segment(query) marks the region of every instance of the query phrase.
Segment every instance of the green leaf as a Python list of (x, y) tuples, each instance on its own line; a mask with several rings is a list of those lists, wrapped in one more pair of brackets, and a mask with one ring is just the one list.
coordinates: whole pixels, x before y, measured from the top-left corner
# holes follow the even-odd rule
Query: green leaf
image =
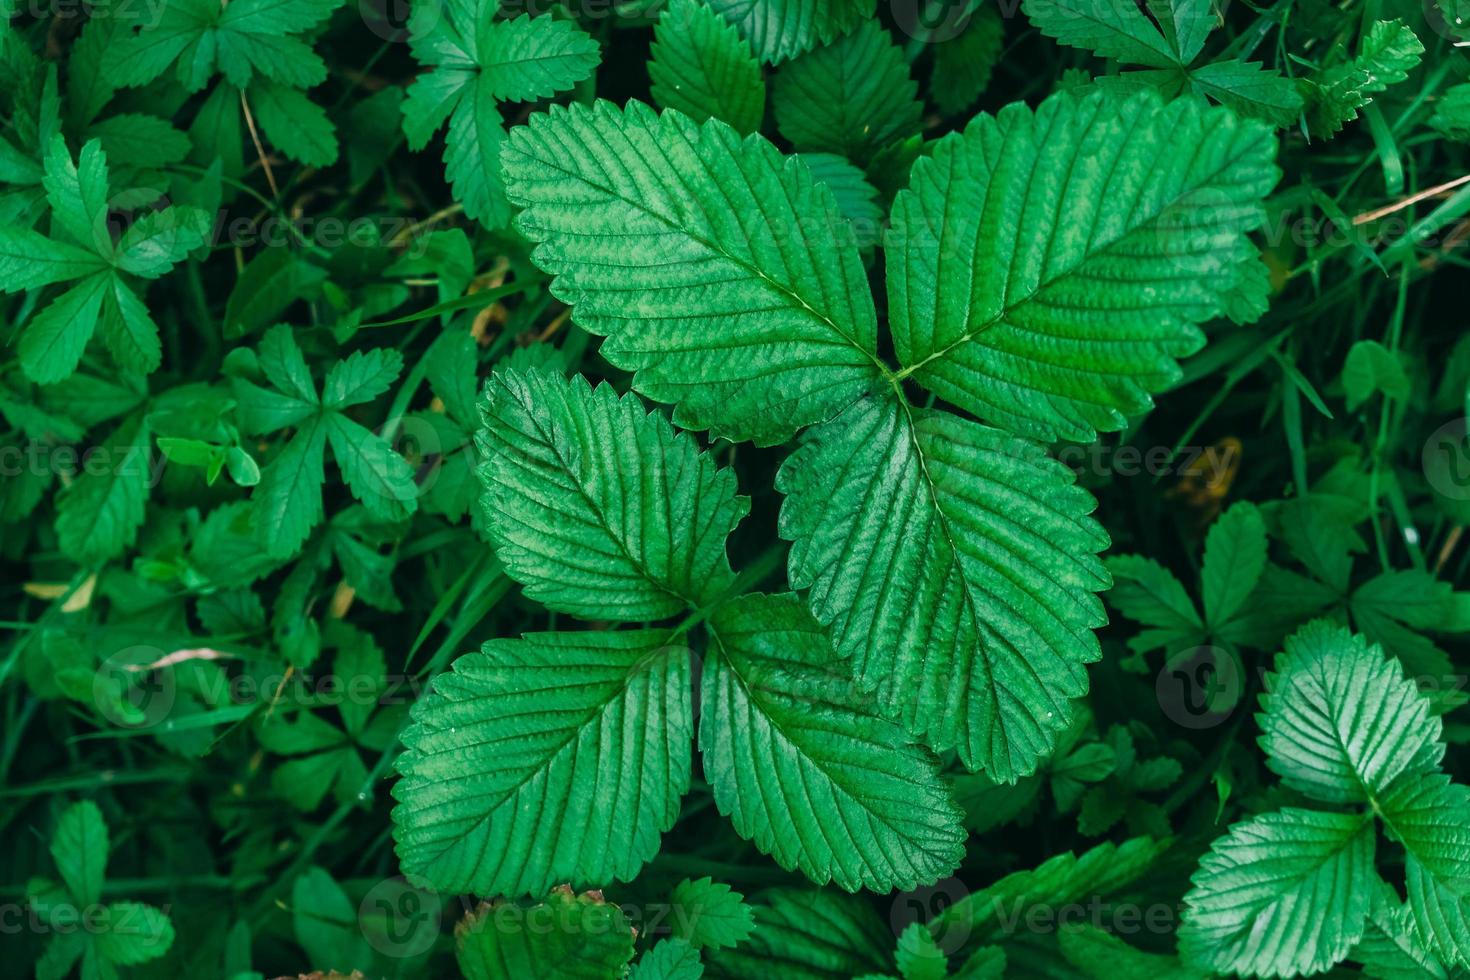
[(104, 924), (96, 937), (96, 949), (102, 959), (114, 964), (128, 966), (147, 962), (164, 956), (172, 945), (175, 935), (171, 920), (165, 912), (151, 906), (134, 902), (120, 902), (107, 905), (102, 920)]
[(958, 115), (974, 104), (986, 90), (994, 68), (1001, 58), (1006, 23), (992, 6), (976, 4), (959, 36), (936, 42), (927, 95), (942, 113), (951, 116)]
[(800, 155), (807, 166), (814, 181), (824, 185), (831, 191), (842, 216), (853, 223), (858, 242), (865, 250), (877, 244), (884, 218), (884, 212), (878, 201), (879, 193), (867, 180), (863, 170), (838, 155), (819, 153), (805, 153)]
[(0, 291), (17, 292), (67, 280), (80, 278), (106, 268), (106, 262), (93, 253), (65, 243), (51, 240), (36, 232), (8, 225), (0, 225)]
[(1386, 659), (1380, 649), (1342, 627), (1318, 619), (1287, 639), (1285, 652), (1277, 658), (1274, 673), (1267, 675), (1267, 693), (1262, 696), (1261, 739), (1269, 767), (1290, 787), (1325, 803), (1365, 802), (1378, 798), (1399, 776), (1433, 771), (1444, 754), (1440, 720), (1429, 715), (1429, 704), (1394, 659)]
[(164, 210), (151, 212), (141, 217), (128, 228), (117, 244), (113, 258), (114, 263), (125, 272), (151, 279), (162, 276), (191, 252), (203, 245), (210, 226), (210, 215), (198, 209), (187, 207), (171, 207)]
[(1265, 523), (1259, 511), (1250, 503), (1242, 502), (1229, 507), (1211, 527), (1206, 540), (1201, 578), (1206, 620), (1214, 630), (1230, 622), (1245, 608), (1263, 573), (1267, 559), (1267, 543)]
[(252, 495), (258, 540), (270, 556), (284, 558), (294, 555), (323, 515), (321, 487), (325, 480), (324, 463), (327, 427), (321, 419), (313, 418), (294, 435), (271, 461), (262, 468), (260, 481)]
[(251, 85), (248, 93), (251, 107), (263, 133), (286, 156), (306, 166), (325, 167), (337, 162), (338, 144), (335, 129), (324, 110), (297, 88), (258, 79)]
[(698, 952), (687, 942), (677, 937), (659, 941), (641, 957), (629, 976), (630, 980), (699, 980), (705, 974)]
[(652, 95), (662, 108), (680, 111), (698, 123), (713, 117), (722, 120), (744, 135), (759, 130), (764, 116), (766, 88), (759, 64), (736, 28), (699, 0), (673, 0), (666, 6), (655, 27), (648, 68)]
[(1470, 83), (1463, 83), (1454, 86), (1443, 92), (1436, 103), (1434, 113), (1429, 123), (1447, 139), (1459, 142), (1470, 142)]
[(1308, 131), (1317, 138), (1331, 137), (1347, 123), (1357, 118), (1358, 110), (1372, 101), (1372, 96), (1405, 80), (1412, 69), (1417, 66), (1425, 48), (1410, 28), (1400, 20), (1376, 21), (1362, 39), (1358, 54), (1322, 71), (1302, 84), (1307, 104)]
[(1124, 615), (1149, 627), (1137, 645), (1143, 649), (1170, 648), (1200, 642), (1204, 637), (1204, 624), (1184, 587), (1172, 573), (1154, 560), (1140, 555), (1109, 555), (1104, 564), (1115, 582), (1107, 595), (1108, 601)]
[(94, 565), (117, 558), (132, 546), (145, 515), (145, 507), (153, 481), (149, 461), (149, 431), (146, 422), (135, 418), (120, 425), (99, 449), (90, 466), (58, 497), (56, 530), (59, 546), (67, 557), (83, 565)]
[(388, 520), (402, 520), (417, 509), (418, 488), (412, 467), (385, 439), (340, 413), (333, 413), (325, 417), (324, 426), (335, 460), (350, 491), (375, 517)]
[(152, 319), (145, 304), (118, 274), (113, 274), (108, 285), (98, 323), (103, 341), (115, 358), (124, 368), (144, 374), (157, 370), (162, 361), (162, 349), (158, 328)]
[(929, 922), (930, 931), (941, 937), (953, 930), (968, 937), (973, 942), (995, 942), (1013, 935), (1017, 926), (1032, 909), (1040, 909), (1055, 919), (1065, 908), (1081, 902), (1102, 899), (1133, 883), (1151, 869), (1169, 843), (1139, 836), (1117, 845), (1107, 841), (1077, 856), (1068, 851), (1053, 856), (1034, 869), (1015, 871), (990, 885), (957, 900)]
[(466, 980), (526, 980), (537, 977), (554, 977), (558, 980), (608, 980), (621, 976), (633, 956), (634, 930), (620, 909), (594, 895), (575, 896), (567, 889), (557, 889), (536, 905), (526, 908), (499, 902), (482, 905), (455, 927), (458, 964)]
[[(1263, 221), (1261, 199), (1276, 182), (1275, 141), (1268, 127), (1186, 100), (1164, 104), (1148, 92), (1126, 97), (1103, 91), (1080, 97), (1060, 92), (1034, 111), (1018, 103), (943, 139), (914, 167), (910, 187), (897, 197), (887, 244), (889, 308), (901, 373), (953, 403), (996, 424), (1037, 438), (1091, 441), (1097, 429), (1116, 429), (1151, 405), (1150, 394), (1180, 377), (1175, 358), (1196, 351), (1204, 340), (1196, 325), (1221, 314), (1244, 282), (1243, 265), (1259, 253), (1244, 235)], [(1001, 229), (1025, 228), (1025, 235), (1004, 234)]]
[(449, 122), (444, 161), (456, 198), (463, 203), (466, 215), (490, 227), (502, 227), (511, 215), (502, 186), (499, 157), (505, 134), (498, 103), (501, 99), (527, 100), (546, 97), (576, 84), (592, 72), (600, 58), (598, 44), (571, 23), (547, 16), (500, 21), (478, 16), (475, 5), (449, 4), (442, 8), (416, 4), (410, 20), (410, 45), (417, 61), (433, 67), (413, 82), (403, 103), (404, 127), (411, 149), (421, 149), (446, 118)]
[(1186, 64), (1192, 62), (1202, 49), (1209, 34), (1219, 23), (1219, 16), (1210, 0), (1146, 0), (1146, 6), (1150, 14), (1157, 19), (1160, 29), (1181, 63)]
[(920, 132), (922, 107), (901, 49), (876, 21), (868, 20), (834, 42), (797, 57), (776, 74), (773, 91), (773, 105), (780, 131), (801, 151), (832, 152), (863, 164), (881, 147)]
[(733, 946), (745, 940), (754, 927), (754, 914), (741, 893), (734, 891), (727, 885), (705, 877), (697, 880), (685, 879), (675, 887), (671, 899), (674, 910), (674, 929), (676, 935), (696, 948), (717, 948)]
[(943, 950), (939, 948), (930, 932), (920, 922), (913, 922), (898, 937), (896, 953), (897, 966), (902, 980), (944, 980), (948, 975), (947, 958)]
[(1400, 900), (1394, 889), (1385, 882), (1380, 882), (1364, 937), (1351, 954), (1352, 959), (1362, 964), (1365, 975), (1383, 980), (1446, 980), (1448, 974), (1442, 963), (1424, 945), (1414, 928), (1411, 909)]
[[(523, 210), (517, 227), (538, 244), (532, 258), (555, 277), (552, 292), (573, 305), (575, 322), (591, 332), (609, 337), (600, 350), (611, 363), (635, 372), (634, 387), (654, 400), (677, 402), (675, 422), (739, 441), (782, 443), (799, 427), (832, 416), (879, 377), (874, 306), (848, 224), (840, 218), (830, 190), (814, 183), (800, 159), (784, 158), (760, 136), (742, 140), (732, 127), (712, 119), (699, 126), (679, 113), (656, 114), (636, 101), (623, 110), (601, 100), (592, 107), (555, 108), (512, 133), (503, 155), (508, 195)], [(709, 343), (712, 323), (720, 327), (719, 345)]]
[(1321, 972), (1340, 962), (1363, 936), (1375, 881), (1373, 820), (1360, 813), (1330, 813), (1288, 808), (1235, 824), (1228, 835), (1214, 842), (1193, 877), (1179, 934), (1180, 952), (1188, 963), (1219, 971), (1266, 976), (1285, 976)]
[(1278, 127), (1288, 127), (1296, 124), (1304, 104), (1301, 94), (1293, 81), (1254, 62), (1229, 60), (1214, 62), (1189, 71), (1190, 82), (1195, 89), (1244, 116), (1262, 119)]
[(91, 274), (63, 293), (33, 317), (23, 332), (18, 346), (21, 365), (27, 376), (38, 383), (53, 383), (68, 377), (76, 370), (86, 346), (97, 326), (104, 301), (110, 294), (114, 278), (110, 272), (100, 271)]
[(1041, 32), (1066, 45), (1090, 50), (1101, 57), (1156, 68), (1167, 68), (1187, 63), (1175, 45), (1171, 45), (1141, 6), (1109, 0), (1023, 0), (1022, 11)]
[(1386, 796), (1380, 809), (1385, 823), (1409, 855), (1406, 864), (1408, 903), (1416, 934), (1432, 952), (1450, 962), (1470, 969), (1470, 826), (1465, 819), (1470, 812), (1470, 787), (1452, 783), (1444, 775), (1436, 774), (1417, 778), (1403, 778)]
[(1208, 973), (1182, 965), (1176, 958), (1141, 951), (1109, 932), (1094, 925), (1074, 925), (1060, 930), (1057, 938), (1066, 960), (1090, 980), (1207, 980)]
[(1398, 401), (1408, 400), (1411, 389), (1409, 378), (1399, 358), (1376, 341), (1359, 340), (1349, 349), (1342, 373), (1342, 382), (1349, 411), (1356, 411), (1373, 395), (1379, 392)]
[(44, 184), (54, 220), (80, 246), (103, 255), (111, 251), (111, 242), (106, 225), (109, 191), (107, 162), (98, 140), (90, 140), (82, 149), (78, 163), (74, 164), (63, 138), (59, 134), (54, 136), (46, 151)]
[(358, 925), (358, 911), (339, 884), (322, 868), (313, 866), (307, 869), (293, 881), (291, 896), (293, 909), (292, 924), (297, 943), (305, 950), (310, 962), (328, 967), (334, 971), (371, 967), (372, 951)]
[(756, 927), (748, 941), (735, 948), (707, 951), (705, 955), (716, 976), (781, 980), (842, 980), (866, 973), (889, 973), (892, 968), (892, 932), (864, 898), (831, 890), (780, 888), (762, 893), (762, 902), (755, 906)]
[(819, 885), (831, 881), (851, 892), (863, 887), (879, 891), (930, 884), (956, 869), (963, 854), (964, 829), (933, 760), (896, 725), (876, 716), (840, 674), (832, 674), (832, 655), (821, 629), (795, 598), (749, 595), (719, 606), (709, 620), (713, 655), (704, 663), (700, 740), (705, 772), (720, 811), (729, 815), (737, 831), (788, 869), (798, 868)]
[(776, 486), (788, 496), (781, 512), (780, 533), (794, 542), (788, 567), (793, 586), (810, 590), (809, 601), (817, 619), (831, 627), (833, 648), (853, 661), (854, 678), (863, 690), (876, 690), (880, 706), (938, 749), (956, 748), (963, 762), (1005, 782), (1034, 771), (1072, 719), (1072, 700), (1086, 692), (1085, 664), (1100, 657), (1093, 629), (1106, 619), (1094, 593), (1109, 586), (1108, 575), (1094, 554), (1107, 546), (1107, 536), (1088, 515), (1095, 504), (1064, 465), (1046, 457), (1040, 447), (946, 413), (909, 409), (891, 399), (864, 399), (818, 430), (782, 466)]
[(69, 806), (59, 818), (51, 842), (50, 851), (58, 872), (78, 909), (97, 904), (101, 898), (109, 846), (108, 830), (100, 810), (92, 801), (82, 801)]
[(709, 5), (727, 20), (736, 25), (763, 62), (776, 63), (831, 41), (871, 17), (875, 6), (873, 0), (709, 0)]
[(121, 113), (100, 121), (88, 129), (88, 133), (99, 141), (108, 160), (115, 166), (141, 168), (157, 168), (180, 162), (188, 156), (190, 149), (189, 138), (165, 119), (140, 113)]
[(403, 733), (394, 819), (398, 853), (405, 872), (424, 876), (441, 891), (515, 895), (542, 893), (558, 882), (600, 885), (631, 878), (657, 852), (660, 834), (672, 826), (689, 779), (693, 728), (688, 652), (668, 644), (668, 631), (641, 630), (611, 633), (549, 633), (487, 643), (481, 652), (462, 655), (413, 709), (413, 724)]
[[(347, 407), (369, 403), (387, 391), (402, 369), (402, 357), (398, 351), (388, 348), (378, 348), (365, 351), (355, 351), (344, 360), (338, 362), (328, 371), (322, 393), (322, 402), (325, 406), (339, 410)], [(307, 372), (305, 390), (298, 392), (303, 396), (314, 395)]]
[(726, 538), (748, 511), (748, 500), (737, 496), (733, 472), (719, 469), (689, 436), (678, 435), (663, 416), (648, 413), (634, 394), (620, 397), (605, 383), (594, 390), (584, 381), (545, 371), (502, 371), (490, 378), (481, 407), (483, 426), (476, 439), (481, 456), (482, 513), (499, 558), (532, 597), (551, 608), (589, 619), (634, 622), (667, 617), (714, 601), (734, 583), (725, 548)]

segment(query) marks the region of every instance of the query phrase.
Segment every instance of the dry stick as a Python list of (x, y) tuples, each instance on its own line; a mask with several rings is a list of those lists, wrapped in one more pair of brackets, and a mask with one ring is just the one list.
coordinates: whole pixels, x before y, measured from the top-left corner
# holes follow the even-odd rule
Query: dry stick
[(1379, 219), (1418, 202), (1453, 189), (1470, 182), (1470, 173), (1454, 180), (1421, 191), (1399, 201), (1376, 210), (1355, 216), (1351, 221), (1355, 226)]
[(279, 200), (280, 192), (258, 133), (254, 119), (244, 90), (239, 91), (244, 117), (258, 155), (263, 167), (273, 198)]
[(1442, 570), (1462, 536), (1464, 529), (1464, 525), (1455, 525), (1447, 536), (1437, 556), (1434, 567), (1434, 571), (1436, 575)]

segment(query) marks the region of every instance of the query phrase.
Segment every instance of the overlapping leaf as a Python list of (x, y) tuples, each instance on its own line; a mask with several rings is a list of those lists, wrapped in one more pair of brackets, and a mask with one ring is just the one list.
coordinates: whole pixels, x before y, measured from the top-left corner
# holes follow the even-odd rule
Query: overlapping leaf
[(478, 471), (485, 488), (481, 510), (501, 560), (532, 597), (552, 608), (590, 619), (636, 622), (665, 617), (712, 601), (733, 582), (724, 541), (749, 508), (747, 500), (737, 497), (733, 472), (717, 468), (689, 436), (678, 436), (664, 417), (649, 414), (634, 395), (619, 398), (607, 384), (593, 390), (586, 382), (543, 371), (522, 372), (498, 372), (486, 387), (477, 444), (485, 461)]
[(890, 316), (903, 376), (995, 424), (1038, 438), (1090, 440), (1097, 430), (1115, 429), (1151, 404), (1149, 395), (1178, 377), (1176, 358), (1197, 350), (1204, 340), (1197, 325), (1224, 312), (1233, 295), (1263, 285), (1241, 271), (1258, 253), (1243, 235), (1263, 221), (1261, 200), (1278, 178), (1270, 129), (1184, 99), (1163, 105), (1149, 92), (1129, 97), (1058, 95), (1033, 110), (1019, 104), (977, 119), (914, 166), (910, 187), (897, 198), (886, 248)]
[(591, 332), (608, 336), (601, 353), (617, 366), (636, 371), (634, 387), (654, 399), (677, 403), (676, 422), (733, 439), (772, 444), (787, 440), (798, 427), (830, 417), (878, 378), (875, 311), (849, 225), (841, 218), (829, 189), (815, 184), (800, 159), (784, 158), (758, 135), (743, 140), (729, 125), (712, 119), (699, 126), (675, 111), (656, 115), (637, 101), (622, 109), (600, 101), (592, 107), (555, 108), (514, 131), (503, 154), (508, 195), (523, 210), (516, 224), (538, 246), (532, 256), (540, 267), (557, 276), (552, 291), (574, 305), (573, 318)]
[(959, 865), (964, 837), (958, 808), (951, 801), (933, 760), (897, 726), (854, 697), (819, 628), (796, 598), (751, 595), (719, 607), (709, 621), (713, 652), (704, 669), (700, 739), (705, 771), (721, 811), (730, 815), (737, 831), (788, 868), (799, 868), (820, 885), (830, 880), (848, 890), (908, 889), (940, 879)]
[(673, 0), (665, 9), (655, 28), (649, 67), (652, 97), (664, 108), (681, 111), (698, 123), (712, 117), (724, 120), (742, 134), (758, 131), (764, 116), (766, 88), (758, 62), (736, 29), (700, 0)]
[(1261, 742), (1269, 765), (1288, 786), (1328, 803), (1365, 802), (1379, 797), (1398, 776), (1433, 772), (1443, 754), (1440, 720), (1429, 715), (1429, 703), (1403, 674), (1401, 666), (1363, 638), (1326, 621), (1314, 621), (1290, 638), (1262, 697)]
[(693, 728), (688, 651), (668, 644), (669, 631), (643, 630), (619, 632), (549, 633), (487, 643), (482, 651), (462, 656), (413, 709), (413, 723), (403, 734), (394, 816), (398, 854), (405, 872), (424, 876), (441, 891), (507, 895), (542, 894), (559, 882), (599, 885), (631, 878), (658, 848), (660, 834), (671, 826), (689, 781)]
[(1086, 692), (1085, 664), (1100, 656), (1093, 629), (1105, 620), (1095, 592), (1107, 587), (1108, 576), (1094, 554), (1107, 546), (1106, 534), (1087, 516), (1094, 504), (1065, 467), (1046, 457), (1038, 446), (943, 412), (911, 410), (892, 399), (864, 399), (818, 430), (782, 467), (777, 486), (787, 495), (780, 532), (794, 542), (789, 565), (793, 585), (808, 589), (817, 619), (830, 624), (834, 648), (853, 660), (854, 675), (865, 689), (875, 689), (884, 708), (941, 748), (955, 747), (966, 764), (1006, 781), (1032, 771), (1071, 718), (1070, 700)]

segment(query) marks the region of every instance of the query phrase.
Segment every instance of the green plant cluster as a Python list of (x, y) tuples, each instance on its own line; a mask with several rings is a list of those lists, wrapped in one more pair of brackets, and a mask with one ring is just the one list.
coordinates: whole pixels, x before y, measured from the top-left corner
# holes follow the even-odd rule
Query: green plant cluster
[(0, 0), (0, 630), (0, 887), (6, 975), (102, 980), (163, 977), (526, 980), (1185, 980), (1326, 975), (1418, 980), (1470, 978), (1470, 348), (1464, 305), (1470, 232), (1470, 10), (1459, 0), (1019, 0), (630, 0), (529, 5), (470, 0), (348, 5), (338, 0)]

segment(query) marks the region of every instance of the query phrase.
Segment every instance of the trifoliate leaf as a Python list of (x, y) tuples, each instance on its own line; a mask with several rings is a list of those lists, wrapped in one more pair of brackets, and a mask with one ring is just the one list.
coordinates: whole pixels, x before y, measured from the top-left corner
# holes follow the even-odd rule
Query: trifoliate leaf
[(709, 6), (738, 27), (763, 62), (776, 63), (831, 41), (872, 15), (874, 0), (709, 0)]
[(748, 43), (740, 35), (736, 28), (700, 0), (674, 0), (666, 6), (655, 27), (649, 67), (652, 97), (665, 109), (679, 110), (698, 123), (712, 117), (721, 119), (743, 134), (758, 131), (764, 118), (766, 83)]
[[(1196, 324), (1221, 314), (1244, 283), (1242, 265), (1258, 253), (1244, 235), (1263, 220), (1261, 199), (1277, 181), (1273, 137), (1268, 127), (1186, 99), (1166, 104), (1146, 92), (1124, 98), (1104, 90), (1085, 96), (1055, 94), (1034, 112), (1020, 103), (972, 122), (963, 133), (948, 136), (914, 167), (910, 186), (895, 201), (888, 243), (887, 283), (895, 346), (905, 376), (990, 422), (1039, 438), (1090, 441), (1098, 429), (1115, 429), (1151, 404), (1149, 394), (1179, 377), (1175, 358), (1196, 350), (1204, 340)], [(1001, 234), (1001, 227), (1024, 229), (1020, 234)]]
[(1218, 971), (1273, 977), (1322, 972), (1342, 960), (1363, 936), (1376, 878), (1373, 865), (1375, 839), (1372, 820), (1362, 813), (1331, 813), (1289, 808), (1237, 823), (1226, 836), (1215, 841), (1194, 874), (1179, 934), (1180, 951), (1186, 962)]
[[(538, 244), (532, 258), (556, 277), (552, 292), (573, 305), (573, 318), (587, 331), (608, 336), (600, 351), (613, 364), (636, 372), (633, 386), (653, 399), (676, 402), (676, 422), (733, 439), (772, 444), (784, 441), (800, 426), (828, 418), (879, 378), (874, 308), (849, 225), (840, 218), (830, 190), (814, 183), (800, 159), (783, 158), (763, 137), (741, 138), (730, 126), (712, 119), (699, 126), (678, 112), (655, 113), (636, 101), (623, 110), (601, 100), (592, 107), (555, 108), (514, 131), (503, 154), (508, 194), (523, 209), (517, 227)], [(719, 343), (712, 343), (711, 324), (719, 326)]]
[(698, 948), (716, 948), (734, 946), (746, 939), (754, 927), (753, 910), (744, 901), (744, 896), (727, 885), (706, 877), (696, 880), (686, 879), (676, 886), (671, 897), (674, 919), (673, 925), (676, 935)]
[(1342, 627), (1320, 619), (1309, 624), (1288, 639), (1262, 698), (1261, 745), (1267, 754), (1267, 764), (1290, 787), (1329, 804), (1376, 800), (1400, 775), (1431, 772), (1443, 757), (1440, 720), (1429, 715), (1429, 704), (1394, 659), (1386, 659), (1380, 649)]
[(1094, 592), (1108, 587), (1108, 575), (1094, 554), (1107, 546), (1106, 534), (1087, 516), (1094, 503), (1065, 466), (1045, 456), (1040, 447), (946, 413), (910, 409), (889, 398), (860, 400), (836, 420), (815, 430), (782, 467), (776, 485), (788, 496), (781, 513), (781, 534), (794, 542), (789, 563), (792, 585), (809, 590), (811, 609), (831, 629), (834, 649), (852, 660), (855, 681), (865, 690), (875, 689), (882, 708), (940, 749), (955, 747), (965, 764), (1006, 782), (1033, 771), (1071, 720), (1071, 701), (1086, 692), (1085, 664), (1100, 656), (1092, 629), (1106, 620)]
[(465, 980), (527, 980), (534, 977), (555, 977), (559, 980), (608, 980), (621, 976), (633, 956), (634, 931), (621, 909), (593, 894), (573, 895), (569, 889), (556, 889), (539, 904), (524, 908), (507, 902), (483, 903), (455, 927), (456, 956)]
[(501, 180), (500, 153), (505, 136), (499, 100), (527, 101), (547, 97), (571, 87), (592, 72), (600, 58), (599, 44), (570, 22), (548, 16), (495, 20), (493, 5), (474, 0), (463, 4), (416, 4), (409, 21), (410, 45), (416, 60), (430, 68), (410, 85), (402, 105), (405, 132), (411, 149), (421, 149), (444, 122), (449, 120), (444, 161), (450, 181), (468, 216), (491, 227), (501, 227), (510, 216)]
[(1316, 138), (1330, 137), (1358, 116), (1358, 110), (1372, 101), (1372, 96), (1406, 79), (1409, 72), (1417, 65), (1424, 50), (1422, 43), (1406, 24), (1398, 20), (1376, 21), (1361, 42), (1358, 54), (1324, 70), (1302, 84), (1307, 102), (1308, 131)]
[(705, 772), (720, 810), (730, 816), (736, 830), (787, 869), (798, 868), (820, 885), (830, 880), (848, 891), (906, 889), (941, 879), (959, 865), (964, 837), (959, 810), (950, 799), (933, 760), (895, 724), (871, 714), (841, 675), (832, 673), (833, 658), (822, 631), (796, 598), (750, 595), (720, 606), (709, 620), (712, 656), (704, 664), (700, 737)]
[(413, 722), (401, 737), (406, 750), (399, 761), (394, 820), (398, 854), (405, 872), (424, 876), (441, 891), (508, 895), (541, 894), (558, 882), (598, 885), (631, 878), (658, 849), (660, 835), (674, 823), (681, 795), (688, 788), (693, 730), (688, 651), (668, 644), (669, 631), (641, 630), (611, 633), (581, 632), (534, 634), (519, 640), (491, 640), (481, 651), (460, 657), (413, 708)]
[(531, 596), (549, 607), (589, 619), (635, 622), (661, 618), (712, 602), (734, 582), (725, 549), (725, 539), (748, 510), (748, 500), (737, 496), (732, 471), (719, 469), (689, 436), (679, 436), (664, 417), (649, 413), (633, 394), (619, 398), (608, 384), (592, 389), (585, 380), (540, 370), (527, 372), (500, 371), (487, 384), (477, 442), (483, 461), (478, 471), (483, 486), (482, 513), (500, 559)]
[(869, 19), (835, 41), (798, 57), (777, 72), (773, 89), (773, 106), (781, 132), (799, 151), (835, 153), (863, 165), (881, 147), (920, 132), (922, 108), (902, 51), (878, 22)]

